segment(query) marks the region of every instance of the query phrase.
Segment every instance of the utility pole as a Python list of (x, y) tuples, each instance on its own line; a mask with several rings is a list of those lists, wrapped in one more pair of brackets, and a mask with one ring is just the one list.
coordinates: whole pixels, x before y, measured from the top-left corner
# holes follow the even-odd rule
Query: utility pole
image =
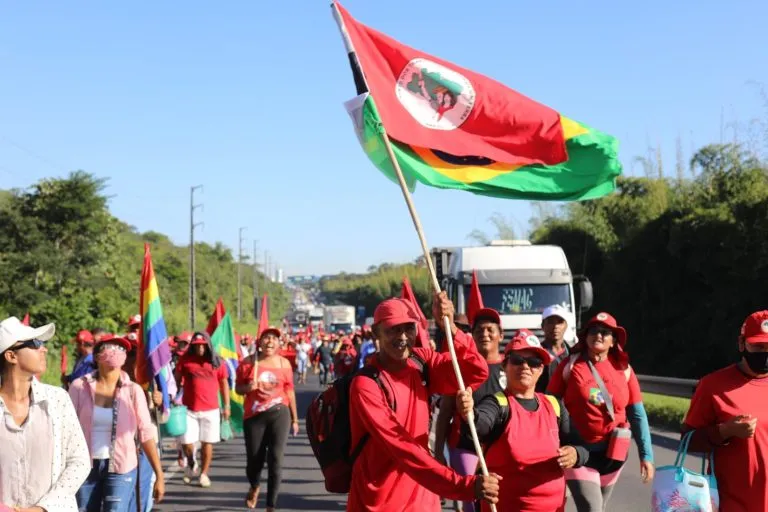
[(190, 267), (189, 290), (189, 322), (190, 330), (194, 331), (196, 322), (195, 314), (196, 312), (196, 281), (194, 236), (196, 228), (204, 226), (204, 222), (195, 222), (195, 211), (199, 208), (204, 211), (203, 203), (195, 204), (194, 196), (196, 190), (203, 191), (203, 185), (199, 185), (190, 187), (190, 256), (189, 261)]
[(242, 273), (243, 245), (243, 232), (248, 228), (242, 227), (239, 230), (238, 262), (238, 282), (237, 286), (238, 292), (237, 306), (238, 314), (238, 321), (242, 320)]
[(267, 291), (269, 276), (269, 251), (265, 251), (265, 265), (264, 269), (265, 287), (265, 292)]
[(252, 260), (253, 264), (253, 274), (252, 278), (253, 282), (253, 301), (254, 313), (253, 315), (254, 319), (258, 319), (258, 275), (257, 271), (258, 263), (257, 255), (258, 241), (254, 239), (253, 246), (253, 256)]

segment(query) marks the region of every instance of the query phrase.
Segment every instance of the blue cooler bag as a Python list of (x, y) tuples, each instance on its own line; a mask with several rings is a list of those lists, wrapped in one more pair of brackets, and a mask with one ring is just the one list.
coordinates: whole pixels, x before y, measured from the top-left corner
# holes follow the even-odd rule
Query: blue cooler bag
[[(714, 460), (712, 454), (702, 460), (702, 468), (700, 473), (689, 470), (684, 467), (690, 441), (694, 431), (685, 434), (680, 443), (674, 465), (657, 468), (653, 483), (652, 506), (652, 512), (673, 512), (685, 510), (687, 512), (717, 512), (719, 508), (719, 498), (716, 480), (714, 474)], [(711, 475), (706, 475), (706, 463), (709, 459)]]

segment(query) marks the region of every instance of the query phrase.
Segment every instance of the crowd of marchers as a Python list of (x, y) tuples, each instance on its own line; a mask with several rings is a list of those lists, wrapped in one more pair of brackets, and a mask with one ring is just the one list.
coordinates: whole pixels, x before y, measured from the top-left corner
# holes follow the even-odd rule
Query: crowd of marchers
[[(610, 511), (610, 498), (628, 458), (632, 438), (638, 449), (642, 481), (653, 481), (655, 470), (650, 431), (638, 380), (631, 366), (629, 335), (614, 317), (602, 311), (583, 324), (573, 345), (563, 339), (574, 320), (566, 309), (556, 304), (542, 311), (543, 340), (523, 329), (504, 341), (500, 313), (488, 308), (458, 316), (444, 292), (434, 297), (432, 314), (439, 326), (447, 318), (458, 364), (467, 388), (460, 392), (448, 347), (448, 333), (439, 330), (428, 347), (417, 344), (420, 316), (410, 301), (395, 298), (384, 301), (375, 309), (373, 325), (347, 335), (301, 333), (292, 337), (270, 327), (257, 337), (239, 336), (241, 361), (231, 376), (204, 331), (173, 336), (173, 369), (180, 386), (172, 400), (187, 407), (187, 431), (176, 440), (185, 483), (209, 487), (213, 448), (222, 438), (221, 426), (230, 418), (230, 386), (244, 397), (243, 426), (249, 487), (244, 494), (245, 507), (255, 509), (260, 497), (262, 467), (268, 466), (266, 505), (268, 512), (278, 508), (283, 452), (288, 436), (299, 432), (295, 385), (306, 383), (310, 370), (330, 388), (344, 379), (349, 382), (348, 397), (350, 459), (348, 511), (438, 511), (442, 500), (459, 501), (464, 511), (487, 510), (493, 503), (499, 511), (561, 511), (570, 498), (578, 511)], [(31, 328), (13, 316), (0, 322), (0, 446), (0, 511), (147, 511), (166, 494), (159, 454), (156, 411), (163, 398), (134, 383), (139, 317), (131, 318), (126, 335), (81, 330), (76, 339), (78, 357), (71, 374), (62, 377), (63, 388), (42, 384), (38, 378), (46, 370), (46, 344), (55, 334), (54, 324)], [(691, 450), (711, 453), (722, 512), (768, 512), (768, 310), (750, 314), (734, 338), (741, 358), (700, 380), (683, 426), (683, 433), (692, 432)], [(489, 475), (481, 473), (471, 431), (476, 431)]]

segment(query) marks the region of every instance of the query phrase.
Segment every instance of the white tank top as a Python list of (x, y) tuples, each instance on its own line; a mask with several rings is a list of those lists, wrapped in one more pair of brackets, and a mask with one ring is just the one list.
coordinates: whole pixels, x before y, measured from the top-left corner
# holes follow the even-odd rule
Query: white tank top
[(113, 412), (112, 408), (106, 408), (95, 406), (93, 412), (93, 419), (91, 435), (92, 459), (110, 459), (110, 452)]

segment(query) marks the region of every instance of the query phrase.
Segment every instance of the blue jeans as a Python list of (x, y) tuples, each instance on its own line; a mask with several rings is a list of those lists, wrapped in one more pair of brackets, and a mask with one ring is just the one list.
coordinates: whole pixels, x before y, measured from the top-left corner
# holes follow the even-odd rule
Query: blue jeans
[[(151, 465), (143, 450), (141, 450), (139, 456), (139, 484), (141, 495), (141, 511), (148, 512), (152, 510), (153, 503), (152, 496), (155, 475)], [(136, 502), (135, 485), (134, 492), (131, 494), (128, 511), (133, 512), (137, 511)]]
[(87, 479), (76, 494), (79, 512), (129, 512), (129, 504), (136, 482), (136, 469), (124, 474), (108, 473), (109, 459), (94, 459), (92, 469)]

